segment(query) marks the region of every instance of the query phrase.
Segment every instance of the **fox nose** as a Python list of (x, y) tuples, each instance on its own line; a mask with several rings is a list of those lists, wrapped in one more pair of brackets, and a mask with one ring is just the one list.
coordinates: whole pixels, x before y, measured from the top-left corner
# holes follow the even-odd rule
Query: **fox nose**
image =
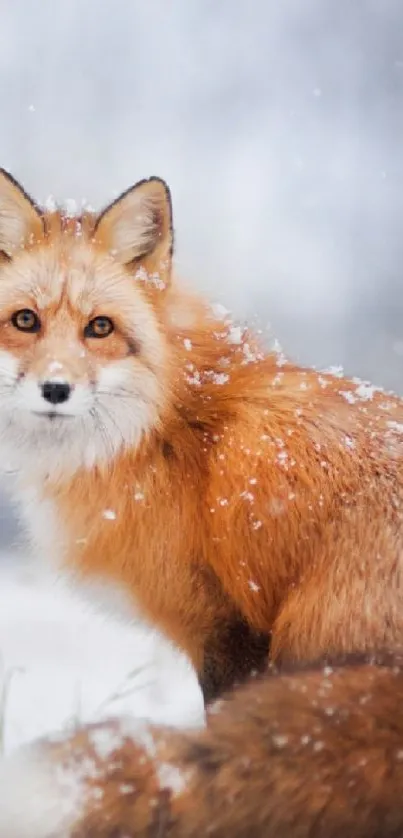
[(60, 404), (65, 402), (69, 399), (72, 388), (69, 383), (60, 381), (49, 381), (44, 382), (41, 386), (43, 398), (51, 404), (54, 405)]

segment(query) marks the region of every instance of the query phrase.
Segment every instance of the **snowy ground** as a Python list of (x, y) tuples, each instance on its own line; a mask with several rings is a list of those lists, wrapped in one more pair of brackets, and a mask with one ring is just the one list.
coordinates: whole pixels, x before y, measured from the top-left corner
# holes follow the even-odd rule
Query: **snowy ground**
[(201, 695), (195, 677), (187, 662), (175, 652), (160, 637), (140, 626), (104, 613), (103, 609), (51, 579), (36, 579), (25, 565), (9, 559), (0, 563), (3, 569), (0, 573), (0, 749), (7, 753), (22, 743), (48, 732), (59, 730), (77, 722), (130, 712), (140, 717), (182, 726), (204, 723)]

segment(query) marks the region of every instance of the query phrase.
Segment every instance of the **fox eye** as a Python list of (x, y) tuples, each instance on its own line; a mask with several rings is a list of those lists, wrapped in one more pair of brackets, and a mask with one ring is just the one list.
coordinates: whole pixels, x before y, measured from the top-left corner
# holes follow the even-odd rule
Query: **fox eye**
[(112, 321), (109, 317), (103, 316), (99, 316), (94, 318), (89, 322), (85, 328), (84, 333), (85, 338), (104, 338), (108, 336), (112, 333), (114, 329), (114, 325)]
[(37, 313), (30, 309), (22, 309), (15, 312), (11, 317), (11, 321), (15, 328), (19, 330), (31, 333), (35, 333), (39, 331), (41, 327), (41, 323)]

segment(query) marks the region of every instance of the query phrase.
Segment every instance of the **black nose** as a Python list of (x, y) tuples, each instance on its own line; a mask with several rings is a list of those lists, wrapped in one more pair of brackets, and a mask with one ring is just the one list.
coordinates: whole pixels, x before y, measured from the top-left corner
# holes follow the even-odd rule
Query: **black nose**
[(45, 400), (54, 405), (66, 402), (69, 398), (71, 391), (71, 387), (67, 382), (53, 381), (45, 381), (42, 386), (42, 395)]

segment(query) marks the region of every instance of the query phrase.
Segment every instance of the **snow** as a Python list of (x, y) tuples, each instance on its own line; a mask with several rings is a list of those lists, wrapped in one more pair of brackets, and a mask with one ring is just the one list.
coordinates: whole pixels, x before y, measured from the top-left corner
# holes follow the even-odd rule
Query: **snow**
[[(95, 728), (91, 735), (97, 753), (106, 760), (127, 734), (141, 742), (149, 753), (154, 753), (153, 732), (147, 729), (147, 721), (186, 727), (204, 724), (203, 702), (196, 678), (188, 663), (163, 638), (127, 616), (127, 611), (106, 614), (97, 586), (80, 590), (48, 576), (40, 577), (14, 556), (5, 557), (0, 554), (0, 743), (5, 759), (0, 759), (0, 837), (6, 838), (68, 838), (85, 805), (88, 793), (85, 779), (95, 771), (95, 763), (88, 759), (56, 768), (33, 740), (45, 734), (55, 735), (67, 731), (78, 722), (97, 721), (113, 716), (121, 719), (116, 729)], [(158, 764), (158, 781), (174, 795), (180, 794), (189, 778), (174, 765), (163, 761)], [(132, 793), (132, 787), (122, 785), (121, 792)], [(89, 591), (94, 597), (92, 603), (88, 598)], [(94, 787), (94, 795), (103, 792)], [(105, 600), (109, 606), (113, 595)], [(120, 591), (115, 600), (120, 603)]]
[(238, 325), (234, 325), (229, 329), (228, 338), (228, 342), (231, 344), (238, 345), (242, 343), (242, 328)]
[(220, 386), (228, 382), (229, 380), (229, 375), (224, 373), (215, 373), (212, 378), (213, 378), (214, 383)]
[(81, 814), (84, 806), (84, 796), (78, 768), (73, 771), (54, 771), (53, 766), (33, 749), (26, 752), (17, 752), (0, 765), (0, 838), (69, 838), (73, 824)]
[(375, 393), (379, 392), (379, 388), (374, 387), (373, 385), (369, 385), (363, 382), (359, 383), (356, 389), (356, 392), (359, 397), (364, 400), (372, 400)]
[(350, 391), (340, 391), (340, 395), (342, 395), (349, 404), (354, 404), (357, 400), (353, 393)]
[(51, 577), (39, 578), (25, 564), (0, 559), (0, 626), (0, 668), (2, 749), (7, 755), (20, 745), (47, 733), (65, 730), (75, 723), (106, 718), (131, 715), (137, 718), (186, 727), (203, 724), (204, 718), (202, 697), (194, 674), (188, 662), (155, 632), (134, 621), (129, 621), (126, 613), (108, 615), (94, 588), (94, 603), (80, 592)]
[(183, 773), (177, 766), (167, 763), (159, 763), (157, 770), (158, 779), (162, 788), (166, 788), (170, 790), (173, 797), (180, 795), (185, 789), (190, 777), (190, 772)]
[(230, 312), (222, 303), (218, 302), (213, 302), (211, 305), (211, 309), (214, 317), (218, 320), (222, 320), (224, 321), (228, 319)]
[(386, 422), (387, 427), (399, 433), (403, 433), (403, 424), (392, 420)]

